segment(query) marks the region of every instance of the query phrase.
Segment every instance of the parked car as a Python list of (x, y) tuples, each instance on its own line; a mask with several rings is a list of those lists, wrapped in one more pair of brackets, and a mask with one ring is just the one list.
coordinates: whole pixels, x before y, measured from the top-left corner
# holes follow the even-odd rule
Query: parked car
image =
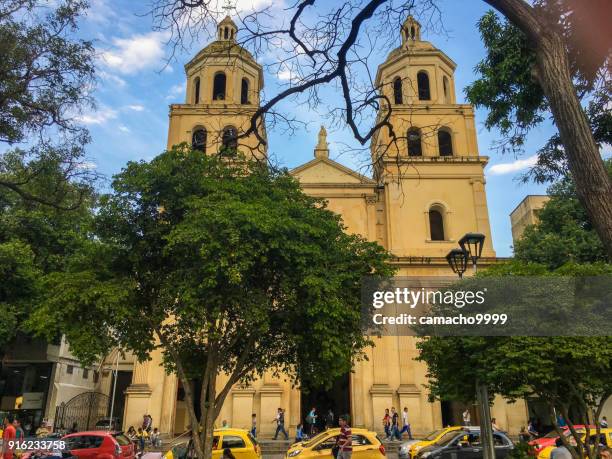
[(454, 436), (457, 431), (478, 430), (478, 427), (453, 426), (449, 426), (444, 428), (432, 431), (420, 440), (409, 440), (402, 443), (399, 448), (398, 453), (400, 459), (413, 459), (421, 449), (434, 443), (446, 435)]
[[(333, 429), (329, 429), (304, 442), (296, 443), (292, 445), (286, 454), (285, 458), (308, 459), (332, 459), (332, 447), (336, 444), (340, 431), (339, 427)], [(352, 459), (384, 459), (386, 455), (384, 445), (376, 433), (365, 429), (353, 428), (352, 431), (353, 444)]]
[[(479, 428), (471, 428), (447, 433), (434, 443), (421, 449), (416, 455), (416, 459), (474, 459), (483, 457), (483, 447)], [(505, 433), (495, 431), (493, 435), (495, 455), (496, 459), (503, 459), (507, 458), (510, 452), (514, 447), (513, 443)]]
[(86, 431), (65, 435), (62, 439), (66, 444), (66, 449), (79, 459), (135, 459), (135, 449), (133, 443), (121, 432)]
[[(212, 459), (220, 459), (224, 449), (229, 448), (237, 459), (261, 459), (261, 451), (257, 441), (248, 431), (241, 429), (236, 429), (228, 428), (226, 429), (215, 429), (213, 436), (213, 444)], [(194, 457), (192, 441), (186, 438), (175, 445), (163, 455), (163, 459), (184, 459)]]
[[(607, 446), (608, 448), (612, 448), (612, 428), (601, 428), (599, 436), (598, 436), (594, 427), (593, 426), (592, 431), (590, 427), (589, 444), (594, 445)], [(547, 446), (541, 449), (538, 454), (537, 459), (550, 459), (551, 453), (555, 447), (554, 443), (552, 446)], [(581, 433), (580, 437), (584, 443), (586, 436), (586, 428)], [(571, 444), (575, 444), (573, 437), (569, 438)], [(571, 435), (568, 432), (567, 436)]]
[[(556, 439), (559, 437), (556, 431), (554, 430), (539, 438), (532, 440), (528, 442), (533, 448), (532, 454), (537, 456), (541, 450), (549, 446), (555, 446)], [(585, 431), (585, 426), (583, 425), (574, 425), (575, 431)], [(569, 428), (566, 426), (561, 428), (562, 431), (565, 436), (570, 435)], [(590, 426), (591, 429), (595, 427)]]

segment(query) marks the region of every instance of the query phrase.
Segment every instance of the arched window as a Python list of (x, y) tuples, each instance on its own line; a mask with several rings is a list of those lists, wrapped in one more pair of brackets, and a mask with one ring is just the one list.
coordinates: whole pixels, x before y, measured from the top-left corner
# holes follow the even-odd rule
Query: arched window
[(410, 35), (412, 40), (415, 40), (416, 34), (416, 32), (414, 26), (412, 26), (410, 30)]
[(442, 211), (436, 208), (430, 208), (429, 213), (430, 239), (433, 241), (441, 241), (445, 240), (444, 231), (444, 225)]
[(443, 78), (443, 85), (444, 97), (445, 103), (450, 103), (450, 99), (449, 94), (450, 90), (449, 89), (449, 82), (447, 77), (445, 75)]
[(228, 39), (228, 29), (226, 26), (224, 29), (224, 39)]
[(249, 104), (249, 83), (248, 79), (244, 78), (243, 77), (241, 84), (241, 104)]
[(440, 129), (438, 132), (439, 156), (453, 156), (452, 139), (451, 134), (445, 129)]
[(225, 100), (226, 84), (226, 75), (222, 72), (218, 72), (220, 73), (215, 74), (214, 78), (213, 87), (213, 100)]
[(200, 101), (200, 78), (198, 77), (196, 77), (194, 81), (194, 104), (198, 104)]
[(394, 99), (394, 103), (397, 104), (402, 104), (403, 102), (402, 89), (402, 82), (400, 77), (399, 76), (394, 79), (393, 83)]
[(419, 129), (415, 128), (411, 128), (407, 133), (408, 143), (408, 156), (422, 156), (421, 134)]
[(206, 151), (207, 131), (203, 128), (198, 128), (193, 132), (192, 139), (192, 149), (201, 151), (205, 153)]
[(222, 147), (219, 154), (230, 155), (234, 155), (237, 151), (237, 130), (232, 126), (228, 126), (223, 129), (222, 136)]
[(417, 75), (418, 92), (419, 100), (431, 100), (430, 91), (430, 87), (428, 74), (424, 71), (420, 71)]

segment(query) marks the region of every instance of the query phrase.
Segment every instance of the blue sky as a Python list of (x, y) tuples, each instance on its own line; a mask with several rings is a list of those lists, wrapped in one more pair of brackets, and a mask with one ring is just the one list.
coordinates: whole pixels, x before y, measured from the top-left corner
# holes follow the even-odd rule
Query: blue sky
[[(90, 129), (93, 141), (88, 150), (88, 159), (97, 170), (109, 178), (131, 160), (150, 159), (164, 150), (167, 138), (168, 104), (184, 102), (185, 82), (183, 64), (208, 42), (204, 37), (187, 50), (178, 52), (168, 64), (169, 50), (165, 44), (168, 34), (153, 30), (147, 2), (120, 0), (92, 0), (91, 10), (81, 24), (80, 36), (93, 40), (100, 56), (98, 74), (99, 79), (95, 92), (98, 107), (80, 118)], [(486, 170), (488, 201), (494, 247), (498, 256), (510, 256), (512, 252), (509, 213), (527, 194), (545, 194), (545, 186), (519, 183), (516, 179), (530, 164), (536, 151), (553, 133), (551, 122), (546, 122), (529, 134), (522, 156), (501, 155), (492, 145), (499, 136), (498, 132), (485, 130), (483, 123), (487, 112), (477, 110), (476, 119), (480, 154), (490, 156), (490, 163)], [(446, 1), (440, 2), (445, 31), (441, 33), (425, 28), (423, 37), (448, 54), (458, 65), (455, 75), (458, 103), (466, 102), (462, 89), (476, 78), (472, 69), (485, 53), (475, 23), (487, 9), (482, 0)], [(269, 151), (281, 164), (291, 168), (310, 160), (323, 114), (295, 103), (285, 103), (283, 109), (310, 124), (291, 136), (281, 131), (269, 130)], [(364, 158), (354, 155), (337, 155), (349, 145), (359, 146), (346, 129), (331, 129), (328, 136), (332, 158), (350, 167), (359, 167)], [(265, 74), (265, 94), (268, 98), (282, 83), (276, 74)], [(248, 9), (254, 2), (257, 7), (269, 0), (238, 0), (238, 7)], [(332, 101), (340, 97), (334, 87), (324, 89), (324, 96)], [(274, 1), (274, 10), (279, 17), (283, 15), (283, 2)], [(376, 57), (382, 60), (387, 52)]]

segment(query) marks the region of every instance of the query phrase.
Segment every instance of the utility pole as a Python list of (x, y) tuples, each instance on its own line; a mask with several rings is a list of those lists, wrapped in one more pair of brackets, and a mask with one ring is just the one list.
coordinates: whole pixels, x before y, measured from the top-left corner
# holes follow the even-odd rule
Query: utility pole
[(493, 438), (493, 433), (490, 410), (488, 391), (488, 387), (484, 384), (477, 384), (477, 396), (480, 413), (480, 424), (481, 440), (483, 447), (483, 459), (495, 459), (495, 454)]

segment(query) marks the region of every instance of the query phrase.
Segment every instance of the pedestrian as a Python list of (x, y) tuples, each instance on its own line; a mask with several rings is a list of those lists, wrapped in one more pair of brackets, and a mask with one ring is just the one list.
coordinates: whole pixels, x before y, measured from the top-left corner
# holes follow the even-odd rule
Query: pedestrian
[(254, 412), (252, 415), (251, 428), (251, 432), (250, 430), (251, 435), (255, 438), (257, 437), (257, 420), (256, 415)]
[(302, 423), (299, 423), (296, 428), (296, 434), (295, 441), (296, 443), (301, 442), (305, 439), (305, 437)]
[(325, 428), (328, 429), (333, 428), (334, 426), (334, 414), (331, 408), (329, 408), (327, 415), (326, 413), (325, 422)]
[(155, 427), (152, 432), (150, 438), (152, 447), (157, 448), (161, 447), (161, 442), (160, 435), (159, 431), (157, 427)]
[(139, 449), (140, 451), (144, 453), (147, 431), (140, 427), (138, 429), (137, 438)]
[(527, 430), (530, 435), (534, 438), (538, 437), (539, 435), (538, 431), (536, 429), (534, 424), (533, 419), (529, 419)]
[(572, 459), (572, 456), (569, 450), (565, 446), (560, 436), (555, 442), (556, 447), (552, 451), (550, 455), (550, 459)]
[(409, 441), (413, 439), (411, 432), (411, 427), (408, 418), (408, 408), (404, 406), (402, 414), (402, 428), (400, 434), (407, 433), (408, 435)]
[(348, 424), (348, 418), (344, 415), (339, 416), (340, 433), (337, 440), (338, 452), (337, 459), (351, 459), (352, 451), (352, 432), (350, 427)]
[(137, 440), (136, 439), (136, 436), (137, 434), (135, 429), (134, 426), (130, 426), (126, 434), (129, 439), (133, 441)]
[(492, 418), (491, 420), (491, 424), (493, 431), (501, 431), (500, 427), (498, 426), (496, 422), (496, 418)]
[(391, 425), (391, 420), (389, 412), (389, 409), (385, 409), (385, 413), (382, 421), (386, 437), (386, 440), (389, 440), (391, 435), (390, 427)]
[(470, 426), (471, 424), (471, 415), (468, 407), (466, 407), (466, 408), (462, 414), (463, 421), (463, 425), (466, 426)]
[(607, 417), (605, 416), (603, 416), (600, 422), (601, 429), (602, 428), (608, 428), (608, 424)]
[(13, 426), (14, 419), (13, 415), (9, 413), (3, 420), (2, 448), (1, 450), (2, 454), (0, 457), (3, 459), (13, 459), (14, 447), (9, 446), (9, 441), (16, 441), (16, 431), (14, 425)]
[(77, 422), (74, 422), (72, 425), (71, 429), (70, 429), (69, 433), (74, 433), (78, 432), (78, 426)]
[(222, 459), (235, 459), (235, 457), (231, 451), (230, 448), (225, 448), (223, 451)]
[(530, 435), (527, 431), (525, 427), (526, 426), (521, 426), (519, 434), (519, 440), (522, 442), (528, 442), (531, 440), (531, 436)]
[(276, 432), (275, 433), (274, 440), (276, 440), (279, 433), (280, 432), (284, 433), (285, 439), (286, 440), (290, 439), (289, 438), (284, 426), (285, 418), (285, 413), (283, 409), (279, 407), (275, 419), (271, 422), (276, 422), (277, 424)]
[(306, 418), (306, 423), (308, 424), (309, 428), (309, 434), (312, 438), (316, 433), (316, 422), (317, 418), (316, 409), (317, 408), (313, 407), (309, 413)]
[(229, 429), (230, 427), (227, 420), (223, 420), (222, 423), (221, 429)]
[(43, 419), (40, 426), (39, 427), (36, 431), (35, 434), (37, 438), (44, 438), (48, 436), (49, 434), (49, 430), (47, 425), (47, 421)]
[(21, 422), (19, 419), (15, 419), (13, 423), (16, 433), (16, 440), (18, 441), (22, 441), (25, 437), (25, 433), (22, 427), (21, 426)]
[(399, 430), (399, 415), (396, 410), (394, 406), (391, 409), (391, 437), (392, 441), (394, 439), (401, 440), (401, 436)]

